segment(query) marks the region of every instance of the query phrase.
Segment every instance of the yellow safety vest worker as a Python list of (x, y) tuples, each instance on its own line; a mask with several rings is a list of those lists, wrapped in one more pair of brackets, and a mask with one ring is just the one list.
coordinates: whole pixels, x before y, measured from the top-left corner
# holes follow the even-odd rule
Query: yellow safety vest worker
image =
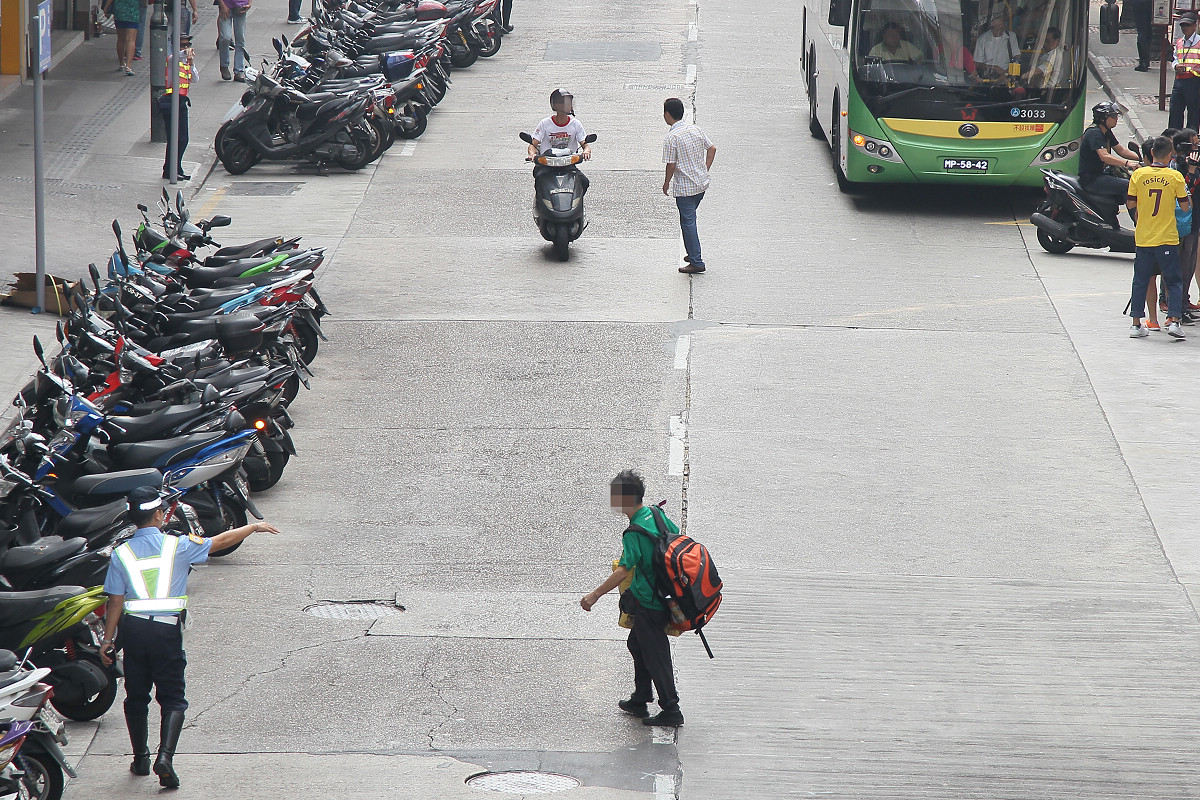
[[(192, 73), (190, 57), (181, 57), (179, 60), (178, 82), (180, 91), (180, 95), (186, 97), (188, 93)], [(166, 85), (165, 94), (169, 94), (173, 91), (170, 78), (171, 72), (170, 64), (168, 64), (165, 71), (165, 79)]]
[[(176, 551), (179, 539), (172, 535), (164, 535), (160, 554), (141, 558), (136, 557), (128, 543), (120, 545), (114, 552), (124, 567), (134, 597), (125, 599), (124, 610), (129, 613), (148, 614), (178, 613), (187, 608), (187, 595), (171, 597), (171, 588)], [(152, 591), (147, 587), (151, 579), (155, 585)]]
[[(1200, 36), (1194, 36), (1192, 46), (1186, 46), (1187, 37), (1180, 37), (1175, 43), (1175, 58), (1177, 73), (1180, 77), (1200, 77)], [(1181, 69), (1186, 70), (1186, 74), (1180, 74)]]

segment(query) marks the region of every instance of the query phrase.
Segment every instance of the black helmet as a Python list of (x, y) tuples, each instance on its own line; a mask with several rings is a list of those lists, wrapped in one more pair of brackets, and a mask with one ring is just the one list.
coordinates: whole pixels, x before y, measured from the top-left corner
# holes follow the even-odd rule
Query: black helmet
[(1099, 124), (1111, 117), (1119, 117), (1121, 112), (1116, 103), (1110, 101), (1106, 101), (1098, 104), (1092, 108), (1093, 124)]
[(550, 106), (553, 111), (570, 115), (574, 115), (573, 104), (573, 95), (569, 90), (563, 89), (555, 89), (550, 96)]

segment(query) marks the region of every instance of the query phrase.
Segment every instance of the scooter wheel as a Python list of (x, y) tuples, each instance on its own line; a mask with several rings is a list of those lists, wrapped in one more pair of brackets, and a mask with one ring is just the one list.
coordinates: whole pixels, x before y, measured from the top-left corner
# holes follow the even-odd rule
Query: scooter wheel
[(553, 244), (555, 254), (559, 261), (566, 262), (569, 258), (570, 230), (568, 226), (560, 225), (554, 233)]
[(1054, 254), (1064, 254), (1073, 249), (1075, 245), (1069, 241), (1056, 238), (1038, 228), (1037, 233), (1038, 241), (1042, 248), (1048, 252)]
[(245, 173), (258, 162), (259, 156), (257, 152), (252, 146), (239, 136), (225, 135), (222, 140), (220, 148), (220, 159), (227, 172), (232, 175), (237, 175)]
[(396, 126), (396, 133), (400, 138), (409, 139), (415, 139), (420, 137), (426, 130), (428, 121), (426, 113), (418, 106), (412, 104), (410, 109), (413, 122), (409, 125), (402, 121), (398, 121)]

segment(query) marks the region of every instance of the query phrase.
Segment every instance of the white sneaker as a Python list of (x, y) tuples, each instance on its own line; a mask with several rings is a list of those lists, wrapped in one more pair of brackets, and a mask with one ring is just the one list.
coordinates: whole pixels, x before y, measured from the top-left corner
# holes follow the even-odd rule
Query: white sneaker
[(1177, 340), (1182, 340), (1186, 338), (1182, 327), (1178, 321), (1172, 321), (1167, 327), (1167, 334)]
[(1136, 324), (1131, 326), (1129, 334), (1130, 338), (1139, 338), (1146, 337), (1150, 335), (1148, 328), (1144, 325)]

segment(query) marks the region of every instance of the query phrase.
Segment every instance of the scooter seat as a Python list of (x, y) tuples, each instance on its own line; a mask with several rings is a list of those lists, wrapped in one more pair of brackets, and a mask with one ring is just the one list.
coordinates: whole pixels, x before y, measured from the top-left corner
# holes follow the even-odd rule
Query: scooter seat
[(119, 444), (110, 448), (110, 452), (116, 461), (127, 467), (147, 467), (164, 468), (192, 457), (203, 449), (227, 436), (224, 431), (217, 431), (184, 435), (179, 437), (148, 442)]
[(261, 382), (272, 371), (273, 367), (260, 365), (241, 369), (237, 369), (211, 377), (196, 379), (197, 385), (205, 384), (212, 385), (216, 388), (222, 390), (254, 382)]
[[(33, 545), (12, 547), (0, 559), (0, 572), (9, 573), (36, 571), (57, 563), (84, 550), (87, 540), (80, 538), (73, 538), (65, 540), (57, 536), (43, 538)], [(11, 611), (0, 599), (0, 608), (8, 615)], [(1, 598), (7, 593), (0, 593)]]
[[(40, 590), (16, 592), (0, 592), (0, 619), (4, 619), (3, 626), (20, 626), (24, 623), (53, 609), (65, 600), (85, 593), (85, 589), (80, 586), (65, 585)], [(3, 641), (6, 645), (19, 646), (24, 637), (20, 636), (16, 641)]]
[(58, 523), (56, 531), (59, 535), (70, 538), (74, 536), (85, 537), (111, 525), (119, 520), (127, 511), (127, 502), (123, 499), (119, 499), (101, 506), (78, 509), (72, 512)]
[(124, 430), (124, 434), (111, 429), (109, 434), (111, 443), (121, 443), (133, 441), (141, 441), (156, 438), (198, 415), (203, 407), (199, 402), (178, 405), (160, 404), (156, 407), (134, 415), (110, 417), (110, 421)]
[(207, 310), (214, 311), (221, 306), (230, 301), (238, 299), (248, 293), (248, 287), (236, 287), (206, 289), (197, 291), (189, 298), (197, 305), (197, 311)]
[(213, 254), (207, 257), (204, 262), (205, 267), (221, 266), (235, 260), (246, 258), (258, 257), (267, 249), (277, 245), (278, 238), (265, 239), (243, 245), (222, 247)]
[(147, 487), (158, 488), (162, 486), (163, 476), (157, 469), (134, 469), (83, 476), (74, 481), (73, 488), (76, 495), (98, 495), (127, 494), (136, 488)]
[(272, 254), (260, 257), (239, 259), (228, 261), (221, 265), (200, 267), (180, 268), (180, 273), (189, 287), (196, 288), (214, 287), (216, 281), (223, 278), (240, 276), (244, 272), (263, 265), (277, 257)]

